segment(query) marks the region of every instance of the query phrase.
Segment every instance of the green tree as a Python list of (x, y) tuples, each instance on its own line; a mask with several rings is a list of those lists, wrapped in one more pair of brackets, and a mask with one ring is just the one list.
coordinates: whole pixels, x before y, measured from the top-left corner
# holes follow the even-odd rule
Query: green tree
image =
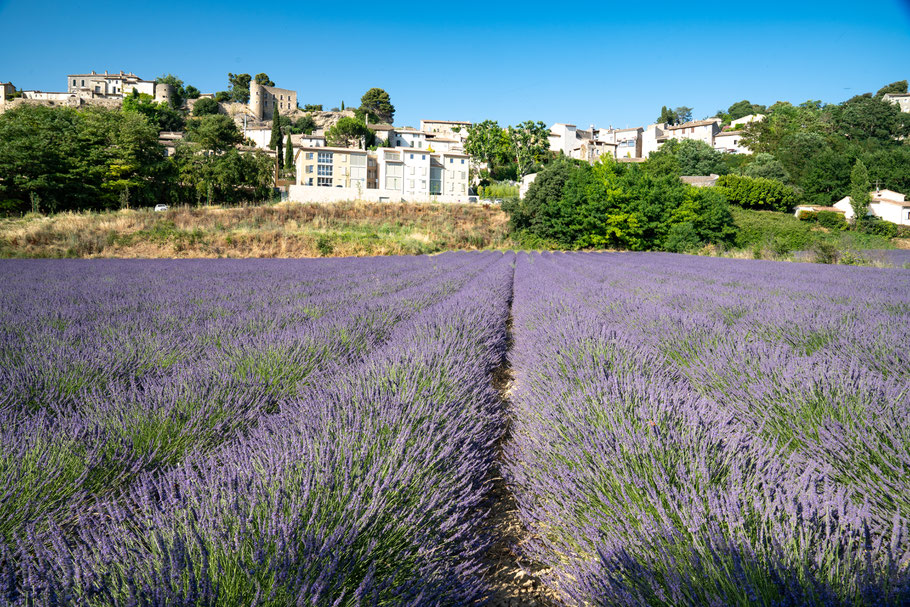
[(363, 122), (351, 117), (341, 117), (336, 124), (331, 127), (326, 133), (326, 141), (327, 145), (338, 147), (363, 148), (373, 144), (373, 133)]
[(714, 174), (723, 174), (727, 172), (727, 166), (724, 160), (723, 154), (701, 140), (677, 140), (673, 139), (663, 144), (660, 149), (650, 155), (655, 160), (655, 164), (668, 163), (662, 159), (667, 156), (672, 156), (680, 174), (685, 175), (699, 175), (704, 176)]
[(250, 74), (245, 73), (241, 74), (237, 74), (229, 73), (228, 76), (231, 99), (236, 102), (241, 103), (248, 103), (250, 98), (250, 86), (251, 78)]
[(186, 99), (197, 99), (200, 97), (201, 93), (198, 88), (192, 85), (186, 85), (184, 88)]
[(908, 80), (902, 80), (894, 82), (883, 87), (876, 93), (875, 98), (880, 99), (886, 94), (906, 94), (908, 91)]
[(189, 86), (185, 86), (183, 81), (171, 73), (157, 77), (155, 81), (157, 83), (170, 84), (173, 88), (173, 93), (169, 99), (171, 107), (177, 110), (183, 109), (186, 99), (197, 98), (200, 92), (195, 87)]
[(216, 101), (220, 103), (225, 103), (233, 100), (231, 92), (225, 91), (217, 91), (214, 97)]
[(317, 127), (316, 122), (310, 114), (306, 114), (299, 118), (292, 124), (292, 133), (303, 133), (308, 135), (313, 133), (313, 132)]
[(870, 139), (876, 139), (885, 142), (890, 142), (896, 139), (910, 135), (910, 115), (901, 112), (899, 106), (883, 100), (874, 98), (870, 95), (863, 95), (854, 97), (840, 105), (830, 109), (836, 133), (849, 140), (858, 141)]
[(203, 98), (197, 100), (193, 106), (192, 115), (196, 117), (206, 115), (213, 115), (219, 113), (219, 106), (218, 102), (211, 98)]
[(267, 86), (274, 87), (275, 84), (269, 77), (266, 73), (260, 73), (255, 76), (254, 80), (257, 84)]
[(682, 124), (688, 122), (692, 120), (693, 108), (686, 106), (680, 106), (674, 109), (674, 113), (676, 117), (677, 124)]
[(364, 111), (371, 119), (381, 123), (392, 124), (394, 117), (395, 109), (390, 100), (389, 94), (381, 88), (374, 87), (368, 90), (361, 99), (361, 104), (360, 109)]
[(544, 122), (536, 122), (528, 120), (514, 127), (510, 126), (508, 132), (509, 148), (517, 167), (517, 177), (520, 179), (533, 171), (535, 166), (544, 159), (549, 149), (549, 129)]
[(497, 121), (487, 120), (471, 126), (465, 144), (465, 152), (470, 155), (476, 163), (487, 163), (488, 167), (492, 170), (494, 166), (508, 149), (507, 134)]
[(185, 122), (182, 115), (165, 102), (155, 102), (150, 94), (139, 93), (134, 89), (131, 94), (123, 98), (122, 111), (126, 113), (135, 113), (145, 116), (149, 123), (157, 126), (160, 131), (179, 131), (183, 129)]
[(94, 107), (81, 109), (24, 105), (0, 114), (0, 182), (0, 200), (6, 201), (3, 210), (8, 212), (28, 209), (31, 199), (41, 200), (41, 211), (48, 211), (117, 208), (125, 191), (129, 190), (129, 199), (138, 204), (148, 204), (171, 186), (166, 160), (158, 141), (158, 128), (140, 114)]
[(789, 179), (780, 161), (771, 154), (767, 153), (759, 153), (751, 156), (751, 162), (744, 167), (743, 174), (748, 177), (770, 179), (785, 182)]
[(850, 177), (850, 192), (851, 206), (853, 210), (855, 225), (862, 226), (865, 222), (871, 200), (870, 192), (871, 188), (868, 171), (862, 160), (857, 160), (854, 165)]
[(344, 111), (345, 109), (345, 105), (343, 100), (342, 100), (340, 108), (341, 111)]
[(207, 115), (189, 120), (187, 124), (186, 135), (187, 141), (197, 144), (203, 149), (214, 152), (222, 152), (233, 148), (244, 140), (233, 120), (228, 116), (221, 114)]
[(665, 123), (669, 125), (674, 125), (678, 123), (678, 117), (676, 113), (671, 109), (666, 106), (662, 106), (660, 114), (657, 120), (657, 123)]
[(280, 151), (282, 148), (282, 118), (285, 118), (276, 113), (273, 117), (269, 144), (269, 148), (276, 151)]
[(306, 112), (319, 112), (323, 111), (323, 104), (305, 104), (302, 109)]
[(752, 103), (747, 100), (742, 100), (731, 105), (726, 112), (724, 112), (722, 116), (717, 116), (723, 118), (727, 121), (735, 120), (749, 115), (766, 113), (767, 109), (766, 106)]
[(292, 142), (290, 135), (287, 137), (284, 164), (284, 168), (294, 168), (294, 154)]

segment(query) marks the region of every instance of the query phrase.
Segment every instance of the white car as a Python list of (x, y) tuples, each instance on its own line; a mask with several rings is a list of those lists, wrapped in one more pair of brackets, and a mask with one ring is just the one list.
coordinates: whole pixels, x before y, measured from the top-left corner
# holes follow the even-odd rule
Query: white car
[(165, 204), (157, 204), (154, 208), (155, 213), (156, 212), (163, 212), (168, 210), (168, 206)]

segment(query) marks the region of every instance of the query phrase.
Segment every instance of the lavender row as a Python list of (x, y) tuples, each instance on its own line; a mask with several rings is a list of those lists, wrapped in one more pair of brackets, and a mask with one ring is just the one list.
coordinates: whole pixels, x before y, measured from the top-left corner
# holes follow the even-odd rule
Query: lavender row
[(306, 262), (201, 263), (189, 262), (8, 263), (0, 269), (20, 288), (4, 292), (4, 301), (0, 407), (0, 536), (23, 532), (24, 525), (46, 513), (65, 526), (101, 496), (115, 494), (143, 470), (155, 471), (178, 464), (188, 453), (210, 450), (256, 424), (264, 414), (276, 414), (282, 403), (343, 370), (380, 344), (398, 323), (446, 296), (490, 262), (452, 256), (441, 259), (396, 259), (383, 265), (334, 262), (327, 268)]
[(323, 376), (320, 383), (285, 401), (278, 412), (265, 417), (245, 435), (208, 453), (192, 452), (178, 465), (159, 474), (141, 473), (126, 493), (115, 500), (102, 500), (65, 530), (49, 520), (47, 532), (35, 525), (4, 547), (0, 561), (7, 584), (5, 599), (12, 604), (306, 604), (310, 605), (377, 604), (464, 604), (484, 597), (482, 556), (488, 546), (482, 504), (502, 425), (502, 408), (490, 384), (490, 374), (504, 354), (513, 258), (499, 254), (457, 255), (468, 281), (449, 275), (450, 293), (394, 326), (383, 343), (340, 373)]
[(839, 268), (639, 254), (520, 255), (515, 280), (513, 368), (515, 372), (513, 444), (507, 453), (507, 474), (532, 540), (524, 546), (525, 556), (551, 567), (545, 579), (571, 604), (867, 604), (902, 604), (910, 599), (910, 541), (908, 537), (910, 366), (901, 346), (909, 336), (910, 273), (893, 270)]

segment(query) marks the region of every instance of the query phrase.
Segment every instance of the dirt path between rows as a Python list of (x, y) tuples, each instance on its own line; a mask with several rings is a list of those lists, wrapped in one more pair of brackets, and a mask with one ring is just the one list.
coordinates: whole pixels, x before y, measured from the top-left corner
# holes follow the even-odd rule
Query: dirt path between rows
[[(516, 501), (511, 489), (503, 477), (504, 449), (511, 439), (511, 428), (512, 410), (510, 402), (511, 390), (514, 379), (510, 364), (506, 355), (502, 363), (493, 373), (492, 381), (504, 404), (506, 429), (498, 445), (498, 461), (490, 479), (493, 485), (489, 500), (490, 516), (489, 523), (496, 536), (496, 541), (487, 554), (490, 569), (487, 575), (489, 585), (493, 590), (484, 604), (494, 607), (559, 607), (564, 604), (558, 600), (555, 593), (544, 585), (538, 577), (546, 568), (540, 564), (529, 562), (521, 557), (521, 545), (528, 539), (528, 534), (522, 525), (518, 515)], [(510, 312), (507, 326), (509, 351), (512, 346), (512, 317)]]

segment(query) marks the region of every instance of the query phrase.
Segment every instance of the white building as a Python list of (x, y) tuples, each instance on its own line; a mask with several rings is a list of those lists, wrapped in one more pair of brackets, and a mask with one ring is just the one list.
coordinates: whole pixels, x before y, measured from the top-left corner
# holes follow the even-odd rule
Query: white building
[(571, 157), (573, 151), (577, 149), (579, 144), (576, 125), (564, 123), (557, 123), (550, 127), (550, 132), (548, 136), (550, 150), (557, 153), (561, 152), (565, 155)]
[(759, 122), (764, 120), (765, 115), (761, 114), (753, 114), (751, 115), (747, 115), (731, 121), (730, 128), (735, 130), (737, 126), (741, 127), (754, 122)]
[(714, 138), (714, 142), (713, 146), (716, 150), (727, 153), (744, 154), (751, 154), (752, 152), (742, 144), (743, 131), (737, 130), (732, 131), (724, 131), (716, 134)]
[(896, 93), (887, 93), (882, 98), (883, 100), (899, 106), (902, 112), (910, 112), (910, 93), (904, 93), (900, 94)]
[(153, 81), (144, 80), (132, 73), (109, 73), (105, 71), (102, 75), (93, 71), (88, 74), (71, 74), (67, 76), (67, 92), (85, 98), (114, 98), (121, 99), (135, 92), (152, 96), (157, 102), (168, 101), (174, 90), (172, 85), (157, 83)]
[(427, 149), (427, 133), (420, 130), (409, 128), (401, 128), (390, 132), (389, 143), (390, 147), (401, 147), (423, 149)]
[(373, 151), (325, 147), (302, 147), (296, 153), (297, 184), (290, 187), (289, 199), (298, 202), (334, 202), (350, 200), (362, 200), (378, 202), (468, 202), (468, 156), (458, 153), (434, 153), (416, 148), (383, 148)]
[(642, 157), (647, 158), (660, 147), (663, 143), (669, 139), (667, 130), (669, 126), (665, 123), (656, 123), (650, 125), (644, 129), (641, 136), (642, 142)]
[(616, 148), (614, 155), (615, 158), (642, 158), (643, 144), (642, 135), (645, 130), (641, 127), (617, 129), (600, 129), (595, 131), (595, 136), (598, 141), (615, 144)]
[(665, 130), (669, 138), (680, 140), (695, 140), (702, 141), (713, 148), (714, 144), (714, 138), (720, 131), (721, 120), (717, 118), (705, 119), (707, 120), (692, 121), (678, 125), (668, 126)]
[(429, 120), (420, 120), (420, 131), (424, 132), (430, 135), (440, 136), (459, 140), (464, 143), (473, 125), (471, 122), (463, 121)]
[[(910, 204), (906, 200), (904, 194), (885, 189), (871, 192), (871, 201), (869, 207), (868, 215), (878, 217), (883, 220), (902, 225), (910, 225)], [(845, 217), (849, 220), (855, 218), (851, 203), (851, 197), (847, 196), (835, 203), (833, 207), (845, 213)]]

